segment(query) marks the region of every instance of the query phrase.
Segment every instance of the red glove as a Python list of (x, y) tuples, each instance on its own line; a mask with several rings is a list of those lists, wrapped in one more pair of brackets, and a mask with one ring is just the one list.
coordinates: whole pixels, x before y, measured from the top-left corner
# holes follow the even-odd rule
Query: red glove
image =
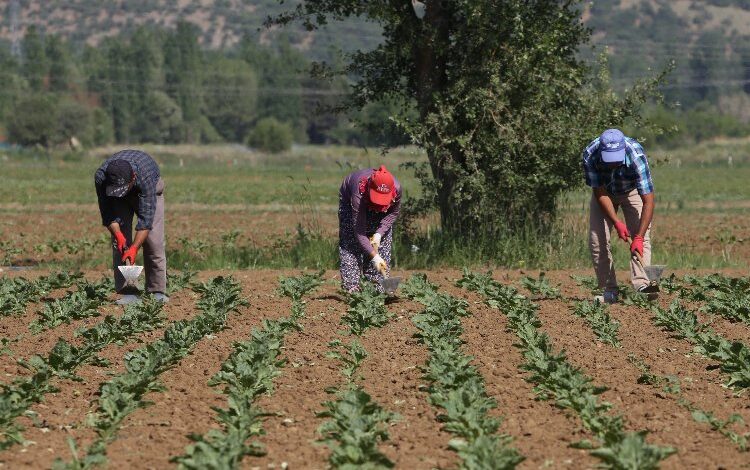
[(122, 255), (122, 262), (126, 262), (129, 261), (131, 265), (134, 265), (138, 249), (137, 247), (133, 246), (132, 246), (126, 250)]
[(620, 239), (627, 242), (630, 235), (626, 225), (622, 222), (619, 221), (615, 222), (614, 227), (617, 232)]
[(644, 246), (643, 248), (644, 239), (641, 235), (636, 235), (633, 239), (633, 240), (630, 246), (630, 250), (633, 255), (637, 252), (641, 256), (643, 256)]
[(121, 231), (118, 231), (114, 233), (114, 237), (116, 242), (117, 249), (122, 255), (126, 249), (127, 241), (125, 237)]

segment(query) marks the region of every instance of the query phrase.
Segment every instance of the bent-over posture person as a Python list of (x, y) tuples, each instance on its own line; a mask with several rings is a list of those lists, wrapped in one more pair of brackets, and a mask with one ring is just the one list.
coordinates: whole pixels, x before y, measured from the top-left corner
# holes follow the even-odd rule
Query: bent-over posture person
[[(599, 288), (604, 289), (603, 300), (608, 303), (615, 303), (618, 299), (618, 288), (610, 246), (610, 233), (613, 226), (619, 238), (630, 245), (631, 259), (630, 265), (632, 286), (638, 291), (655, 295), (641, 263), (634, 257), (637, 252), (642, 258), (643, 265), (650, 266), (651, 254), (650, 227), (655, 207), (654, 188), (646, 154), (642, 146), (635, 140), (625, 136), (619, 129), (608, 129), (587, 146), (582, 156), (586, 184), (591, 187), (589, 246)], [(621, 207), (625, 222), (618, 218), (617, 211)]]
[[(164, 183), (160, 176), (159, 167), (152, 157), (144, 152), (136, 150), (124, 150), (114, 154), (105, 161), (95, 173), (95, 184), (102, 221), (112, 235), (113, 257), (113, 264), (116, 292), (123, 294), (134, 294), (138, 292), (126, 290), (126, 282), (116, 266), (135, 263), (138, 250), (143, 247), (146, 292), (153, 294), (156, 299), (165, 302), (169, 300), (166, 294), (166, 260), (164, 234)], [(132, 223), (135, 214), (138, 220), (133, 238)]]
[(343, 180), (339, 195), (339, 240), (340, 270), (343, 289), (350, 292), (358, 290), (361, 275), (373, 282), (378, 290), (382, 291), (381, 280), (390, 273), (392, 246), (392, 227), (398, 216), (400, 208), (401, 188), (400, 183), (383, 165), (379, 168), (359, 170), (350, 174)]

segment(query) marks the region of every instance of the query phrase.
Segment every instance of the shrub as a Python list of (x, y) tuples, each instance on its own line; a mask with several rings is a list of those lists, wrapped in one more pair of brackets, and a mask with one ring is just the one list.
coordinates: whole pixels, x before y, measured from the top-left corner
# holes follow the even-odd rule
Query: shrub
[(277, 153), (291, 149), (293, 137), (291, 128), (287, 123), (283, 123), (272, 117), (262, 119), (258, 121), (254, 129), (250, 133), (248, 137), (247, 142), (250, 146), (261, 150), (273, 153)]

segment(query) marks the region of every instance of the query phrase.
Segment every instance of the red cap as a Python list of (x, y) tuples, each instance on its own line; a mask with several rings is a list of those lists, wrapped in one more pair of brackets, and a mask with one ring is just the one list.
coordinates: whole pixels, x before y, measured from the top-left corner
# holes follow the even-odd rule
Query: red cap
[(370, 179), (370, 188), (369, 192), (370, 202), (382, 206), (390, 205), (395, 195), (395, 187), (393, 175), (386, 169), (384, 165), (381, 165), (380, 168), (374, 171)]

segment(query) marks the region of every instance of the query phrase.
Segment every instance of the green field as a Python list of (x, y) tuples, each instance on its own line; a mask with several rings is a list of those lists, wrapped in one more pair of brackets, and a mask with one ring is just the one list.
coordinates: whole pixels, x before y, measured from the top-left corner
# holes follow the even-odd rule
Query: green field
[[(408, 161), (426, 161), (425, 154), (413, 148), (400, 148), (383, 155), (380, 150), (345, 147), (298, 146), (288, 153), (271, 155), (254, 152), (239, 146), (146, 146), (142, 147), (159, 161), (167, 184), (168, 218), (202, 219), (207, 215), (228, 214), (219, 226), (187, 222), (179, 237), (169, 229), (171, 262), (204, 268), (317, 266), (335, 267), (335, 214), (340, 180), (353, 169), (385, 163), (401, 180), (407, 197), (419, 194), (420, 187), (409, 171), (399, 170), (399, 165)], [(667, 151), (649, 148), (658, 200), (655, 228), (655, 258), (676, 267), (738, 267), (744, 264), (744, 240), (750, 238), (746, 231), (750, 201), (750, 139), (715, 142)], [(104, 240), (98, 226), (92, 175), (101, 160), (118, 148), (99, 148), (81, 154), (4, 151), (0, 193), (0, 212), (6, 221), (3, 237), (6, 249), (12, 244), (17, 256), (35, 259), (30, 246), (69, 236)], [(567, 194), (561, 201), (561, 219), (552, 237), (533, 233), (516, 234), (504, 240), (478, 241), (470, 245), (441, 237), (436, 216), (422, 222), (423, 234), (397, 246), (397, 266), (416, 268), (480, 264), (541, 268), (581, 268), (589, 265), (586, 243), (586, 217), (589, 191), (584, 188)], [(30, 217), (60, 223), (54, 235), (35, 233), (21, 222)], [(103, 250), (95, 249), (71, 262), (83, 265), (104, 263)], [(275, 229), (264, 235), (248, 223), (252, 217), (263, 217)], [(618, 242), (615, 247), (618, 258), (626, 259), (627, 251)], [(70, 217), (81, 220), (81, 226), (69, 228)], [(57, 263), (43, 256), (32, 264)], [(257, 237), (272, 239), (273, 243), (259, 243)], [(37, 254), (45, 252), (37, 246)]]

